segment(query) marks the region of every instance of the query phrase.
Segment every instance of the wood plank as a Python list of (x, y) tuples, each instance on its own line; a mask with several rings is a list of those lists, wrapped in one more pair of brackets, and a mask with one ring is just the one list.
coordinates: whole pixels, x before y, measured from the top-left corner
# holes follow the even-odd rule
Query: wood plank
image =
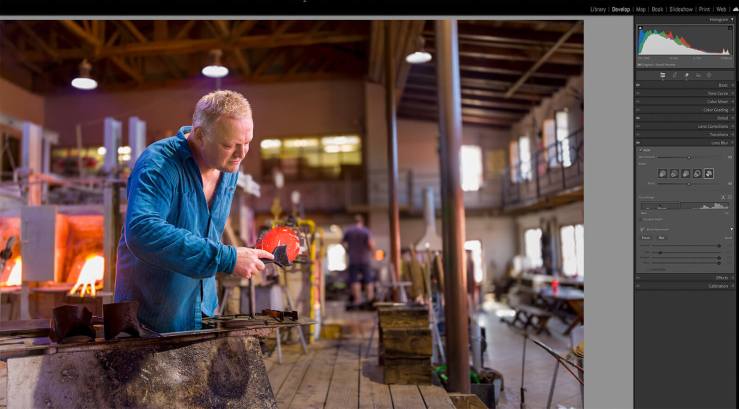
[(277, 402), (278, 408), (288, 408), (294, 397), (299, 387), (305, 379), (306, 374), (314, 359), (316, 359), (316, 353), (311, 351), (306, 355), (302, 355), (290, 370), (287, 376), (275, 396)]
[(360, 342), (344, 340), (339, 349), (332, 377), (325, 404), (325, 409), (337, 409), (358, 408), (359, 404), (359, 366), (361, 357)]
[(268, 359), (275, 361), (268, 372), (268, 375), (273, 392), (276, 397), (288, 376), (292, 371), (297, 361), (301, 359), (305, 359), (309, 356), (295, 353), (287, 353), (285, 347), (283, 347), (283, 363), (281, 364), (276, 362), (276, 356), (273, 356)]
[(376, 363), (376, 359), (363, 359), (359, 385), (359, 394), (360, 398), (359, 405), (359, 409), (392, 409), (393, 405), (389, 387), (378, 380), (382, 378), (381, 369)]
[(428, 313), (428, 307), (405, 307), (382, 307), (378, 308), (378, 315), (381, 329), (390, 328), (428, 328), (429, 324)]
[(404, 357), (400, 358), (385, 355), (383, 358), (383, 382), (387, 384), (403, 384), (408, 385), (431, 384), (432, 380), (432, 370), (430, 357), (420, 358), (416, 358)]
[(425, 409), (426, 407), (417, 385), (390, 385), (390, 390), (394, 407), (396, 408), (411, 409)]
[(418, 388), (428, 409), (454, 409), (455, 407), (445, 390), (439, 386), (433, 385), (419, 385)]
[(388, 385), (382, 384), (382, 370), (377, 364), (377, 334), (375, 334), (368, 349), (366, 343), (362, 345), (362, 356), (359, 379), (359, 409), (393, 409), (392, 399)]
[(383, 331), (383, 351), (386, 357), (392, 356), (397, 357), (427, 357), (432, 355), (432, 349), (431, 328), (385, 328)]
[[(302, 376), (302, 380), (299, 384), (283, 386), (282, 391), (286, 390), (289, 392), (277, 398), (278, 408), (293, 408), (300, 409), (323, 408), (325, 402), (335, 363), (337, 356), (338, 348), (336, 343), (331, 343), (317, 352), (309, 367), (306, 367), (308, 375)], [(294, 385), (295, 389), (294, 394), (289, 393)]]
[(479, 398), (477, 395), (471, 394), (453, 393), (449, 393), (449, 398), (453, 403), (455, 408), (474, 409), (488, 409)]

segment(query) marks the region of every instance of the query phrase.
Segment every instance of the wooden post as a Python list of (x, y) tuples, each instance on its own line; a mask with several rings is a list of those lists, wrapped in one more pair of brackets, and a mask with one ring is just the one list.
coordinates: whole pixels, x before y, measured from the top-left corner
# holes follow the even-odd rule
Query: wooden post
[(469, 343), (464, 244), (465, 236), (465, 214), (460, 179), (460, 152), (462, 132), (461, 103), (457, 26), (455, 20), (441, 20), (436, 22), (437, 73), (440, 128), (440, 148), (442, 195), (442, 211), (445, 275), (445, 314), (449, 384), (449, 392), (470, 393), (469, 364)]
[[(388, 178), (389, 214), (389, 219), (391, 250), (391, 262), (395, 273), (396, 281), (400, 282), (400, 275), (401, 267), (399, 217), (398, 194), (398, 159), (395, 88), (395, 59), (392, 50), (392, 44), (391, 21), (384, 21), (385, 67), (386, 71), (385, 84), (385, 100), (387, 131)], [(399, 294), (394, 294), (395, 301), (398, 301)]]

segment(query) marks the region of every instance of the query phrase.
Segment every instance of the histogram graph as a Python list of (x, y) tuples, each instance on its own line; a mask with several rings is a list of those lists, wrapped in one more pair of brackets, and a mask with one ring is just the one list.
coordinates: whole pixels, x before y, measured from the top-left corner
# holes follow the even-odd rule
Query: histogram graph
[(711, 56), (728, 56), (733, 55), (734, 51), (733, 47), (734, 37), (733, 25), (689, 25), (642, 25), (638, 26), (636, 51), (638, 56), (661, 55), (666, 56), (671, 55), (680, 56), (702, 55)]

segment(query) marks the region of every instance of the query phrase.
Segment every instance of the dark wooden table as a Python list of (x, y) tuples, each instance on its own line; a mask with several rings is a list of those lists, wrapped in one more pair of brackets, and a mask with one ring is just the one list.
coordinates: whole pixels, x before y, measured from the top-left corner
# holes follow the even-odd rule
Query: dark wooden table
[(568, 308), (574, 312), (575, 316), (574, 320), (570, 323), (564, 334), (568, 336), (577, 324), (584, 323), (584, 291), (575, 288), (565, 287), (560, 287), (555, 291), (550, 287), (542, 289), (539, 293), (540, 297), (548, 307), (550, 311), (564, 322), (567, 323), (567, 316), (565, 312)]

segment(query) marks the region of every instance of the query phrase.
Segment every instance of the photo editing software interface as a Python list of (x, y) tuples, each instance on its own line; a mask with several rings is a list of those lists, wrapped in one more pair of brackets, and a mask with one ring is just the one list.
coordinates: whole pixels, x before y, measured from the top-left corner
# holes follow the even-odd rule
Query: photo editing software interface
[(736, 50), (736, 15), (634, 15), (634, 235), (634, 407), (736, 407), (736, 269), (735, 260)]

